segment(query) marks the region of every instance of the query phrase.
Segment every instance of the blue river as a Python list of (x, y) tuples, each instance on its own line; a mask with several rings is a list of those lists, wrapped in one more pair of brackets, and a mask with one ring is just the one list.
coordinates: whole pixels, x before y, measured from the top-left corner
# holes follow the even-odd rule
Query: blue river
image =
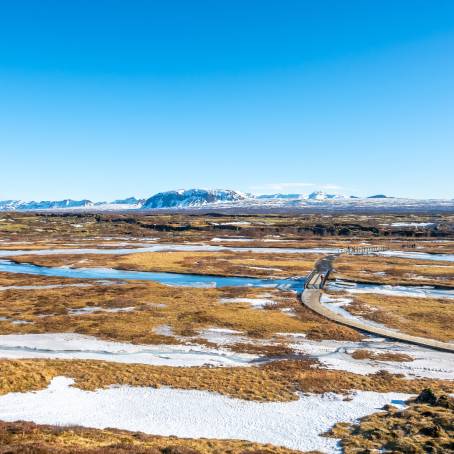
[(0, 260), (0, 272), (70, 278), (102, 280), (106, 279), (127, 280), (153, 281), (168, 285), (176, 286), (199, 287), (238, 287), (242, 286), (263, 287), (276, 287), (284, 289), (289, 289), (298, 290), (302, 288), (304, 283), (304, 279), (266, 279), (242, 277), (233, 277), (205, 275), (156, 272), (150, 272), (121, 270), (106, 268), (80, 268), (58, 267), (47, 267), (24, 263), (20, 264), (6, 260)]

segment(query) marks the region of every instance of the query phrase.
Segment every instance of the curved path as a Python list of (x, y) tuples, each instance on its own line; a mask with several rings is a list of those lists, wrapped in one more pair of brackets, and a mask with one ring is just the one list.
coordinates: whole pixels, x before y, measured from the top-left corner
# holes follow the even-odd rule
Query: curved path
[(361, 330), (368, 333), (395, 340), (443, 351), (454, 353), (454, 344), (434, 340), (400, 333), (385, 328), (375, 327), (367, 324), (359, 320), (350, 319), (333, 312), (320, 303), (320, 299), (324, 281), (331, 270), (331, 263), (335, 256), (327, 256), (319, 261), (310, 275), (304, 290), (300, 295), (301, 302), (307, 307), (318, 314), (328, 319), (346, 326)]

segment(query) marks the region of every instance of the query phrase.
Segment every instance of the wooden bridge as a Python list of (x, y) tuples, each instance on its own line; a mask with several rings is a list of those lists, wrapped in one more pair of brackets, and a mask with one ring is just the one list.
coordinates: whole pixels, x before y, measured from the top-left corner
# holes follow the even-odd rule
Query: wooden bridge
[(333, 312), (327, 307), (321, 304), (320, 299), (323, 287), (331, 270), (332, 262), (337, 256), (333, 254), (322, 258), (315, 265), (314, 269), (308, 276), (305, 283), (304, 288), (299, 297), (303, 305), (320, 315), (334, 322), (366, 332), (374, 335), (421, 346), (447, 352), (454, 353), (454, 343), (450, 343), (438, 341), (431, 339), (408, 335), (404, 333), (400, 333), (383, 327), (375, 327), (359, 319), (358, 320), (347, 318), (340, 314)]
[(331, 269), (331, 263), (335, 256), (336, 255), (330, 255), (325, 257), (324, 257), (317, 262), (315, 267), (307, 277), (304, 285), (304, 289), (322, 289), (330, 273)]
[(338, 254), (359, 255), (364, 255), (373, 254), (373, 253), (385, 251), (387, 249), (383, 246), (350, 246), (352, 247), (342, 248), (338, 250)]

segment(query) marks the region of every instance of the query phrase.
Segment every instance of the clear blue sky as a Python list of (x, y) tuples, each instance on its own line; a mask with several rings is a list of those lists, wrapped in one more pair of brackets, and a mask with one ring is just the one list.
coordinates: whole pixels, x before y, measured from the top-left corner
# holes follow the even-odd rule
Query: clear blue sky
[(320, 188), (334, 188), (338, 192), (366, 195), (376, 193), (415, 197), (454, 197), (454, 2), (438, 0), (311, 0), (122, 0), (5, 0), (0, 3), (0, 199), (15, 198), (28, 199), (87, 198), (102, 200), (132, 195), (147, 196), (158, 191), (186, 187), (217, 187), (256, 192), (306, 192)]

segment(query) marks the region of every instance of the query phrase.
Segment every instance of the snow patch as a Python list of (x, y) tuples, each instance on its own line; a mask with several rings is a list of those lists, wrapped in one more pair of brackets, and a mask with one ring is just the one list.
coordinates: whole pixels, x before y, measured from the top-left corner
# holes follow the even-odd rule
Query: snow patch
[(275, 304), (275, 301), (270, 299), (256, 298), (222, 298), (218, 301), (223, 304), (238, 303), (247, 303), (251, 305), (252, 307), (257, 308), (262, 308), (267, 305), (274, 304)]
[(70, 333), (48, 333), (40, 334), (0, 335), (0, 358), (45, 358), (68, 359), (89, 359), (110, 361), (124, 363), (134, 363), (155, 365), (184, 366), (200, 366), (208, 364), (214, 366), (247, 366), (259, 359), (258, 355), (242, 353), (234, 353), (226, 350), (210, 348), (198, 345), (141, 345), (101, 340), (94, 337)]
[(122, 386), (91, 392), (72, 387), (73, 380), (65, 377), (55, 377), (47, 389), (35, 392), (13, 393), (0, 396), (0, 419), (5, 421), (26, 420), (41, 424), (78, 425), (102, 429), (109, 427), (158, 435), (196, 438), (243, 439), (255, 442), (268, 443), (305, 451), (318, 450), (328, 453), (338, 452), (337, 440), (320, 436), (339, 421), (351, 422), (375, 411), (390, 403), (402, 407), (402, 402), (412, 397), (408, 394), (394, 393), (356, 392), (352, 394), (352, 400), (346, 401), (342, 395), (334, 394), (300, 396), (298, 401), (261, 403), (230, 398), (206, 391), (180, 390), (165, 388), (134, 387)]
[(429, 297), (434, 298), (446, 298), (450, 299), (454, 298), (454, 290), (435, 288), (431, 286), (413, 286), (370, 284), (355, 283), (351, 282), (346, 283), (340, 282), (330, 282), (327, 287), (328, 290), (335, 291), (345, 291), (349, 293), (372, 293), (393, 296), (414, 297), (425, 298)]

